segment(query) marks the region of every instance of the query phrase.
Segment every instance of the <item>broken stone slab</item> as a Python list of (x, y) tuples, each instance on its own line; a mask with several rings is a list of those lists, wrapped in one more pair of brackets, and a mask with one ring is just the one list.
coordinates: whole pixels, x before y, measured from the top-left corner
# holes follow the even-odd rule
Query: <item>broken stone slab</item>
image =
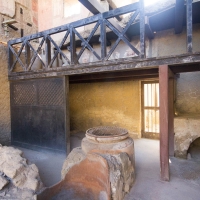
[(19, 150), (12, 147), (2, 146), (0, 146), (0, 158), (1, 156), (0, 163), (0, 171), (4, 173), (7, 176), (12, 179), (16, 176), (17, 171), (19, 171), (22, 166), (23, 168), (23, 165), (26, 165), (26, 159), (22, 158), (22, 154), (23, 152)]
[(39, 186), (39, 180), (37, 178), (39, 173), (38, 169), (35, 164), (32, 164), (27, 167), (23, 167), (20, 172), (17, 172), (17, 174), (13, 180), (13, 184), (17, 187), (21, 189), (29, 189), (35, 191), (36, 191)]
[(9, 182), (5, 177), (1, 176), (0, 177), (0, 190), (2, 190)]
[(40, 178), (38, 169), (36, 165), (34, 164), (28, 165), (26, 159), (22, 157), (23, 152), (22, 151), (12, 147), (2, 146), (0, 146), (0, 170), (1, 174), (5, 174), (16, 187), (20, 189), (24, 189), (31, 190), (35, 192), (39, 191), (42, 189), (43, 185)]

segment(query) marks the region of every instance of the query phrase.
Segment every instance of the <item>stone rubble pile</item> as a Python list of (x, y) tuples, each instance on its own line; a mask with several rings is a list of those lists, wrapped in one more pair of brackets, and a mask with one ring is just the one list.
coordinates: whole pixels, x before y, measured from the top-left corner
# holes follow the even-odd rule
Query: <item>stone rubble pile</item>
[(39, 172), (37, 166), (34, 164), (28, 164), (26, 159), (22, 157), (23, 152), (21, 150), (11, 147), (4, 146), (0, 145), (0, 199), (4, 199), (3, 197), (7, 198), (13, 195), (13, 193), (16, 198), (16, 191), (19, 191), (21, 200), (22, 199), (31, 199), (34, 195), (35, 193), (40, 192), (43, 187), (43, 185), (40, 179)]

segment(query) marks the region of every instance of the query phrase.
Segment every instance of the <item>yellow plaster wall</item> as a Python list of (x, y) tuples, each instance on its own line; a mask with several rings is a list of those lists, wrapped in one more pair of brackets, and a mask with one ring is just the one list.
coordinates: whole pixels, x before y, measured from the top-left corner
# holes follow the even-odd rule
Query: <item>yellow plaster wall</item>
[[(5, 47), (2, 45), (0, 45), (0, 144), (6, 145), (4, 144), (9, 144), (10, 140), (10, 134), (11, 130), (10, 123), (10, 97), (9, 84), (7, 76), (8, 76), (7, 69), (7, 60), (6, 47)], [(0, 38), (1, 40), (1, 36)]]
[[(20, 37), (20, 29), (19, 24), (15, 24), (19, 29), (18, 31), (15, 31), (10, 28), (8, 28), (9, 32), (8, 31), (8, 36), (5, 35), (3, 26), (0, 26), (0, 144), (5, 145), (9, 145), (11, 140), (11, 129), (10, 108), (10, 90), (8, 78), (8, 62), (7, 47), (5, 44), (11, 39)], [(16, 6), (12, 9), (15, 9), (14, 16), (15, 19), (19, 21), (20, 17), (20, 8), (23, 8), (24, 24), (26, 24), (28, 22), (32, 24), (32, 27), (26, 26), (24, 25), (24, 34), (26, 35), (35, 33), (37, 30), (37, 24), (34, 23), (33, 16), (32, 3), (34, 2), (38, 3), (37, 2), (36, 0), (32, 1), (33, 0), (16, 0), (14, 5)], [(5, 10), (0, 9), (0, 21), (6, 20), (10, 20), (11, 18), (8, 14), (6, 15), (3, 14)], [(7, 1), (10, 7), (11, 2)], [(9, 7), (7, 8), (9, 11)], [(20, 46), (20, 44), (17, 45)], [(15, 61), (15, 56), (14, 59)]]
[(84, 131), (91, 127), (100, 126), (119, 126), (128, 129), (131, 135), (136, 135), (140, 137), (141, 128), (140, 115), (140, 95), (140, 81), (136, 80), (132, 80), (128, 81), (120, 81), (106, 82), (86, 83), (72, 84), (69, 86), (70, 112), (70, 122), (71, 130)]

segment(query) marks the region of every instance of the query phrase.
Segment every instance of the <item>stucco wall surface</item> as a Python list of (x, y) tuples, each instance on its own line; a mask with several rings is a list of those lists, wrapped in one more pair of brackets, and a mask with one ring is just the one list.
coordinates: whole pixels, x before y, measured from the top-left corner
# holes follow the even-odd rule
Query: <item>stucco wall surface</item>
[(0, 143), (3, 144), (9, 144), (10, 140), (10, 134), (11, 130), (10, 125), (10, 97), (9, 86), (7, 70), (7, 60), (6, 47), (0, 45)]
[(196, 118), (190, 117), (176, 117), (174, 121), (175, 140), (175, 156), (182, 158), (187, 158), (187, 152), (190, 145), (193, 141), (199, 137), (200, 137), (200, 117)]
[[(14, 9), (8, 2), (8, 1), (2, 1), (2, 2), (4, 6), (4, 10), (3, 11), (0, 5), (0, 19), (1, 21), (10, 20), (11, 18), (12, 17), (8, 14), (10, 13), (5, 13), (6, 9), (10, 12), (12, 11), (14, 13), (13, 18), (17, 20), (19, 23), (14, 24), (15, 26), (19, 28), (18, 32), (13, 30), (14, 29), (8, 28), (9, 34), (8, 32), (7, 37), (4, 32), (4, 28), (0, 25), (0, 144), (6, 145), (10, 143), (11, 137), (11, 133), (10, 110), (10, 91), (8, 77), (8, 68), (7, 51), (6, 42), (11, 39), (14, 38), (20, 37), (20, 29), (23, 28), (24, 30), (24, 35), (32, 34), (36, 32), (37, 30), (37, 17), (36, 13), (37, 9), (37, 0), (17, 0), (15, 1), (11, 1), (10, 3), (14, 3)], [(23, 16), (21, 16), (20, 12), (20, 8), (24, 9), (23, 10)], [(27, 27), (27, 23), (31, 23), (32, 27), (28, 26)], [(8, 3), (7, 5), (6, 2)]]
[(180, 78), (177, 78), (177, 83), (176, 102), (176, 114), (179, 115), (187, 114), (194, 115), (200, 115), (200, 72), (191, 72), (189, 73), (182, 73), (180, 74)]
[(80, 130), (85, 131), (91, 127), (100, 126), (117, 126), (122, 127), (128, 129), (130, 134), (133, 136), (140, 134), (141, 130), (140, 123), (141, 125), (140, 118), (140, 81), (118, 81), (116, 82), (105, 82), (89, 83), (75, 84), (71, 84), (69, 88), (70, 110), (70, 122), (71, 130)]
[(176, 109), (176, 113), (175, 113), (177, 116), (174, 121), (175, 143), (175, 156), (185, 158), (187, 158), (187, 151), (191, 143), (200, 136), (200, 87), (199, 89), (200, 83), (200, 72), (191, 72), (189, 73), (181, 73), (179, 78), (177, 78), (176, 93), (176, 103), (175, 105)]

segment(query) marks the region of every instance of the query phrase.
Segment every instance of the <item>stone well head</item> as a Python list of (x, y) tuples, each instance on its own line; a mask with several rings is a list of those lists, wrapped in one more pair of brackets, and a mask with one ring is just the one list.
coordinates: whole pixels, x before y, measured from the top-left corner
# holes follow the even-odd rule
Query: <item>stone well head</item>
[(102, 127), (97, 127), (91, 128), (86, 131), (86, 138), (87, 138), (94, 141), (102, 143), (109, 143), (121, 141), (129, 137), (128, 131), (125, 129), (117, 127), (100, 126)]
[(123, 200), (125, 196), (130, 190), (134, 182), (135, 178), (134, 153), (134, 143), (132, 138), (130, 138), (126, 129), (115, 127), (101, 127), (103, 126), (91, 128), (86, 131), (86, 137), (82, 141), (81, 147), (73, 149), (65, 161), (62, 171), (62, 181), (52, 187), (47, 189), (38, 196), (38, 200), (49, 199), (61, 199), (60, 195), (69, 195), (67, 199), (74, 199), (75, 196), (81, 199), (86, 200), (100, 199), (107, 200), (111, 199), (116, 200)]
[(99, 126), (101, 127), (96, 127), (88, 129), (86, 132), (86, 136), (82, 141), (81, 146), (84, 153), (94, 152), (104, 154), (108, 154), (113, 155), (119, 153), (127, 153), (131, 161), (133, 166), (134, 166), (135, 162), (134, 155), (134, 142), (132, 138), (130, 138), (127, 130), (119, 127)]

